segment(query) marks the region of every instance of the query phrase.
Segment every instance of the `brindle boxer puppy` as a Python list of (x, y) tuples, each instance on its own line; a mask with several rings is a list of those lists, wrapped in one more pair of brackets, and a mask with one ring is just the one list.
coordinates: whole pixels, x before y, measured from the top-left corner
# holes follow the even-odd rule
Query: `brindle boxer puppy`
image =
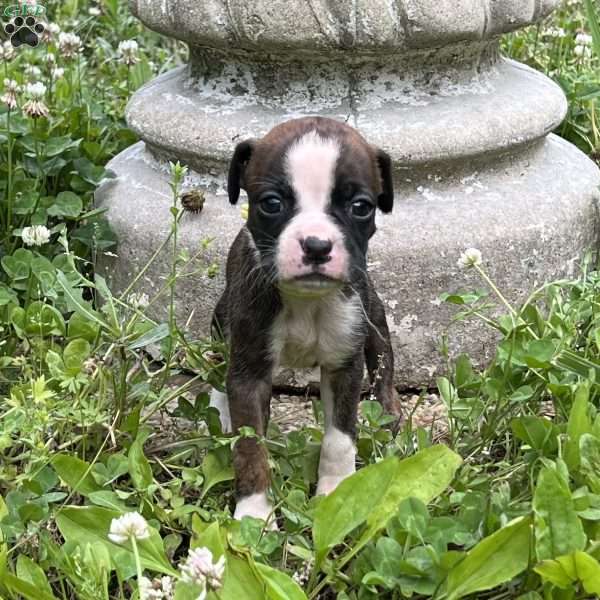
[[(317, 494), (327, 494), (355, 470), (354, 436), (365, 361), (376, 395), (388, 411), (397, 412), (396, 393), (393, 387), (393, 358), (384, 308), (366, 271), (366, 255), (369, 238), (375, 233), (375, 209), (389, 214), (394, 203), (390, 156), (368, 144), (359, 133), (342, 122), (316, 117), (292, 120), (278, 126), (260, 140), (248, 140), (237, 145), (229, 168), (228, 189), (230, 203), (236, 203), (242, 187), (249, 197), (249, 219), (231, 246), (226, 269), (226, 288), (216, 308), (213, 321), (214, 331), (225, 336), (230, 346), (230, 359), (225, 394), (213, 392), (211, 405), (219, 408), (224, 428), (236, 431), (243, 426), (252, 426), (259, 436), (266, 433), (270, 410), (273, 370), (280, 365), (296, 368), (321, 367), (321, 393), (325, 414), (325, 431), (320, 458)], [(265, 448), (250, 437), (237, 442), (234, 455), (238, 500), (235, 519), (248, 515), (266, 520), (273, 509), (267, 497), (269, 470)]]

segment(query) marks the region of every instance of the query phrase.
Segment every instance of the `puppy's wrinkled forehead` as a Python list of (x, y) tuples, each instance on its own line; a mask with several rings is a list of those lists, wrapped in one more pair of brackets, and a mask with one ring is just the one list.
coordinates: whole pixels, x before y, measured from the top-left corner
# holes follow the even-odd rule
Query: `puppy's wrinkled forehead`
[(247, 184), (250, 191), (257, 191), (267, 183), (285, 183), (290, 186), (297, 200), (307, 209), (312, 202), (315, 209), (319, 208), (316, 204), (323, 201), (324, 195), (330, 194), (338, 182), (353, 180), (372, 188), (375, 193), (379, 193), (381, 188), (375, 166), (373, 151), (360, 134), (343, 123), (329, 120), (306, 119), (285, 123), (275, 128), (257, 143), (247, 174)]
[(328, 202), (335, 183), (336, 171), (341, 151), (340, 140), (335, 137), (322, 137), (315, 129), (303, 135), (289, 146), (284, 156), (284, 169), (299, 204), (305, 210), (322, 210)]

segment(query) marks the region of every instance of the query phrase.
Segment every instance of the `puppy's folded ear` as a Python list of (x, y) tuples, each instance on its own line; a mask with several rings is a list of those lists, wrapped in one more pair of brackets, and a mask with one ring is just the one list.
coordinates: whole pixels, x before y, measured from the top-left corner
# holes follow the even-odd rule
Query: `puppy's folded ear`
[(247, 140), (238, 144), (235, 149), (229, 168), (228, 177), (228, 193), (231, 204), (235, 204), (239, 200), (240, 190), (245, 186), (244, 177), (246, 167), (251, 157), (255, 144), (255, 140)]
[(382, 191), (378, 197), (378, 206), (381, 211), (385, 213), (392, 212), (394, 196), (392, 173), (392, 164), (390, 156), (387, 153), (380, 149), (376, 149), (375, 157), (381, 180)]

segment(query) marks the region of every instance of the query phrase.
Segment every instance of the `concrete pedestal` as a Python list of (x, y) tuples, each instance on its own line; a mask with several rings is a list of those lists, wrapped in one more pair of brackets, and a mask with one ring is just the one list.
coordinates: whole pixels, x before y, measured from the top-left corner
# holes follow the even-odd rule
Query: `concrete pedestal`
[[(108, 216), (120, 239), (117, 259), (104, 257), (101, 262), (115, 290), (123, 289), (168, 233), (170, 197), (166, 159), (185, 161), (193, 168), (183, 188), (200, 188), (207, 197), (202, 213), (184, 215), (180, 232), (181, 245), (194, 255), (205, 238), (213, 239), (201, 258), (201, 264), (224, 263), (229, 244), (243, 223), (239, 207), (229, 207), (224, 190), (227, 163), (237, 141), (266, 133), (273, 125), (292, 117), (315, 114), (346, 120), (393, 157), (397, 192), (394, 214), (378, 218), (378, 231), (372, 240), (368, 262), (386, 307), (396, 353), (398, 384), (413, 386), (430, 383), (442, 365), (437, 347), (454, 311), (438, 302), (440, 293), (482, 286), (455, 264), (466, 247), (480, 248), (488, 271), (508, 297), (517, 302), (545, 280), (577, 272), (577, 262), (584, 250), (597, 246), (599, 218), (597, 208), (600, 173), (593, 163), (574, 147), (549, 133), (563, 120), (567, 105), (561, 90), (541, 74), (498, 55), (498, 34), (541, 20), (559, 1), (489, 0), (366, 0), (304, 1), (298, 0), (230, 1), (225, 5), (215, 0), (199, 3), (192, 0), (137, 0), (132, 9), (150, 27), (191, 44), (191, 65), (166, 73), (136, 92), (127, 109), (128, 123), (144, 140), (116, 157), (109, 165), (119, 176), (98, 190), (97, 201), (108, 208)], [(210, 315), (223, 285), (223, 272), (212, 278), (199, 276), (180, 282), (177, 297), (179, 323), (188, 322), (197, 336), (207, 333)], [(476, 323), (464, 323), (451, 329), (450, 347), (484, 361), (494, 349), (492, 333)], [(138, 289), (150, 293), (162, 285), (170, 265), (167, 253), (151, 267)]]

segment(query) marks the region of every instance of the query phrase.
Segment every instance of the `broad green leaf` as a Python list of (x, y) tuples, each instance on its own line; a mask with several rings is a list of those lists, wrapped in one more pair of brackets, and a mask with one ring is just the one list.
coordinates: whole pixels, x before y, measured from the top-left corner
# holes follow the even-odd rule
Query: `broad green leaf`
[[(101, 542), (106, 545), (110, 552), (115, 564), (119, 565), (122, 561), (133, 566), (133, 553), (129, 547), (129, 543), (122, 545), (115, 544), (108, 539), (108, 535), (112, 519), (120, 517), (122, 513), (104, 508), (93, 506), (78, 507), (74, 506), (66, 506), (57, 514), (56, 521), (59, 529), (66, 541), (80, 545), (83, 549), (87, 543)], [(143, 568), (153, 571), (170, 575), (178, 575), (170, 564), (164, 552), (162, 540), (158, 532), (150, 527), (150, 538), (138, 541), (139, 554)], [(134, 568), (130, 574), (134, 574)]]
[(204, 476), (204, 484), (202, 494), (202, 498), (215, 485), (222, 482), (233, 480), (234, 476), (234, 471), (231, 463), (229, 447), (225, 446), (221, 446), (207, 454), (203, 460), (202, 465), (202, 472)]
[(114, 491), (109, 490), (92, 491), (87, 495), (88, 499), (95, 505), (115, 510), (121, 513), (127, 512), (130, 510)]
[(191, 548), (204, 547), (208, 548), (212, 553), (215, 560), (219, 559), (225, 552), (222, 535), (218, 521), (209, 524), (202, 522), (198, 514), (192, 515), (192, 533)]
[(581, 437), (592, 432), (592, 424), (588, 414), (589, 402), (589, 384), (582, 384), (578, 387), (570, 413), (567, 428), (568, 439), (565, 445), (563, 457), (570, 471), (575, 472), (579, 469), (581, 461), (579, 445)]
[(571, 493), (567, 484), (555, 469), (545, 467), (540, 471), (533, 499), (533, 508), (535, 517), (536, 553), (538, 560), (550, 559), (569, 554), (577, 550), (585, 549), (586, 538), (581, 521), (577, 515)]
[(551, 450), (555, 448), (556, 444), (556, 438), (553, 425), (550, 420), (545, 418), (528, 415), (511, 420), (511, 427), (515, 436), (534, 449), (541, 452), (545, 449)]
[(545, 580), (550, 582), (560, 588), (565, 589), (571, 588), (579, 581), (583, 586), (585, 591), (590, 594), (595, 594), (596, 597), (600, 596), (600, 564), (595, 558), (584, 552), (578, 551), (570, 555), (559, 557), (555, 560), (546, 560), (537, 565), (534, 570)]
[(287, 574), (261, 563), (256, 563), (255, 568), (262, 579), (266, 586), (266, 597), (270, 600), (307, 600), (307, 596), (296, 582), (290, 577)]
[(414, 498), (427, 504), (440, 494), (450, 485), (458, 468), (462, 462), (461, 457), (444, 445), (437, 445), (422, 450), (413, 456), (400, 461), (389, 487), (386, 491), (380, 504), (374, 507), (367, 520), (370, 530), (377, 531), (381, 530), (396, 512), (401, 502), (407, 498)]
[(465, 558), (449, 571), (447, 582), (447, 600), (455, 600), (476, 592), (488, 590), (510, 581), (528, 567), (530, 554), (531, 518), (519, 518), (480, 542), (468, 552)]
[(403, 499), (413, 497), (427, 503), (439, 494), (450, 484), (461, 461), (460, 457), (444, 446), (434, 446), (423, 450), (413, 456), (401, 461), (396, 457), (391, 457), (362, 469), (342, 482), (335, 491), (321, 501), (315, 511), (313, 534), (316, 550), (316, 561), (319, 566), (330, 548), (343, 540), (346, 535), (366, 521), (369, 528), (363, 539), (368, 539), (385, 526), (388, 521), (396, 512)]
[(152, 469), (143, 451), (143, 445), (150, 433), (150, 429), (145, 429), (140, 431), (131, 446), (128, 455), (129, 472), (131, 476), (136, 489), (141, 490), (146, 490), (153, 481), (153, 476)]
[(54, 202), (47, 210), (48, 215), (55, 216), (61, 216), (69, 218), (77, 218), (83, 209), (83, 204), (81, 198), (71, 191), (64, 191), (59, 193)]
[(3, 585), (14, 593), (26, 600), (57, 600), (56, 596), (49, 594), (43, 590), (39, 589), (38, 586), (27, 581), (22, 580), (10, 573), (4, 573), (2, 580)]
[(53, 468), (57, 474), (69, 487), (72, 491), (76, 491), (82, 495), (86, 496), (101, 489), (92, 476), (90, 466), (88, 463), (74, 456), (66, 454), (58, 454), (52, 459), (51, 463)]
[(169, 336), (169, 325), (166, 323), (162, 323), (143, 334), (133, 342), (127, 346), (129, 350), (132, 350), (142, 348), (151, 344), (154, 344), (164, 339)]
[(91, 350), (90, 343), (84, 339), (74, 339), (69, 342), (65, 348), (63, 354), (63, 359), (66, 372), (72, 375), (76, 375), (81, 371), (84, 361), (90, 356)]
[[(59, 271), (57, 273), (57, 282), (62, 289), (66, 300), (69, 306), (69, 310), (75, 311), (86, 320), (96, 323), (97, 325), (110, 331), (109, 325), (102, 320), (94, 310), (87, 306), (81, 297), (81, 289), (73, 287), (63, 272)], [(117, 337), (119, 332), (114, 332)]]
[(219, 593), (220, 600), (265, 600), (265, 586), (247, 561), (229, 552), (226, 555), (226, 567), (223, 586)]
[(24, 554), (19, 554), (17, 559), (16, 570), (17, 577), (21, 580), (29, 583), (33, 585), (44, 594), (49, 596), (53, 596), (52, 590), (43, 569)]
[(375, 506), (381, 502), (399, 468), (400, 460), (394, 456), (372, 465), (366, 466), (350, 477), (340, 483), (334, 491), (320, 502), (315, 511), (313, 526), (313, 537), (315, 545), (317, 567), (319, 566), (330, 548), (344, 539), (347, 534), (366, 521)]
[(600, 440), (591, 434), (585, 434), (581, 436), (579, 444), (580, 456), (580, 471), (584, 478), (586, 483), (595, 494), (600, 494)]

